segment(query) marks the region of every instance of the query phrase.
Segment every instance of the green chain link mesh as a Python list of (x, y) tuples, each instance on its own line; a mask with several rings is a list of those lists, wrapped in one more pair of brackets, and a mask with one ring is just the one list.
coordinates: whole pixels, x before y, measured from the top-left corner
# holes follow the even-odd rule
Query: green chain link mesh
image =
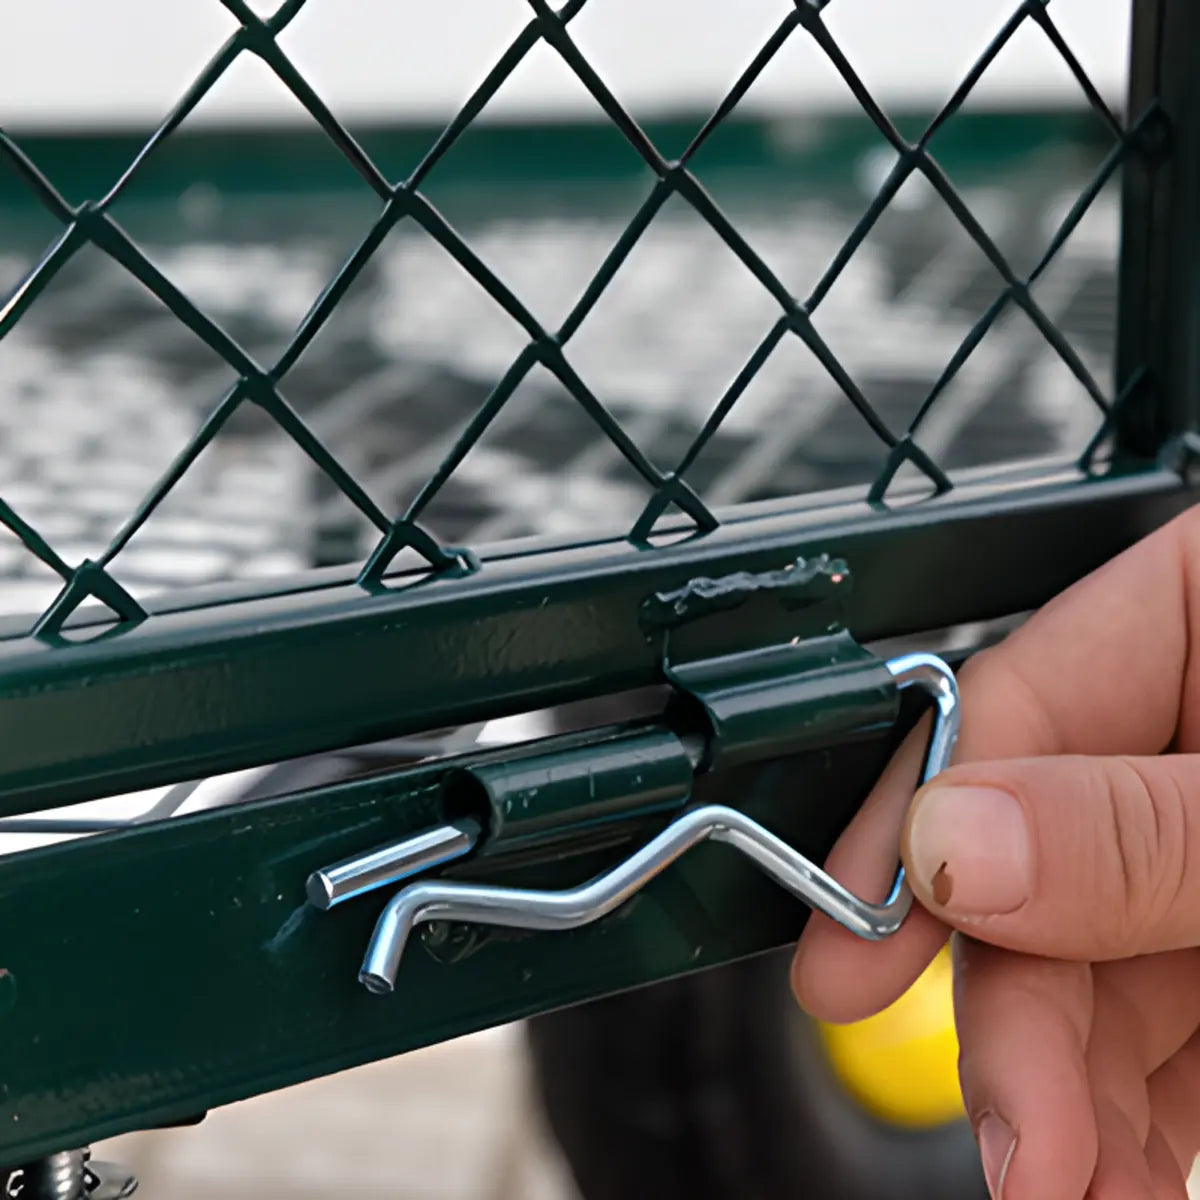
[[(402, 550), (416, 551), (433, 571), (470, 572), (478, 563), (472, 551), (439, 543), (422, 521), (426, 511), (529, 373), (540, 365), (554, 377), (645, 483), (646, 503), (628, 536), (645, 545), (660, 518), (674, 507), (702, 532), (716, 528), (719, 520), (687, 481), (690, 469), (782, 341), (795, 337), (812, 354), (885, 451), (884, 465), (869, 492), (880, 501), (902, 466), (921, 472), (936, 493), (952, 489), (951, 477), (920, 447), (921, 426), (989, 330), (1009, 308), (1021, 309), (1105, 417), (1115, 404), (1031, 291), (1127, 155), (1137, 151), (1139, 136), (1155, 112), (1132, 114), (1125, 127), (1107, 106), (1057, 29), (1045, 0), (1023, 0), (919, 138), (907, 141), (877, 103), (835, 40), (821, 15), (831, 0), (797, 0), (678, 159), (667, 161), (585, 58), (571, 34), (571, 23), (588, 0), (572, 0), (556, 9), (546, 0), (528, 0), (533, 17), (406, 179), (390, 180), (298, 71), (279, 44), (279, 36), (300, 11), (305, 0), (288, 0), (270, 18), (259, 18), (243, 0), (220, 0), (240, 25), (104, 196), (71, 205), (11, 136), (0, 130), (0, 156), (14, 168), (38, 203), (62, 225), (61, 232), (0, 308), (0, 340), (10, 332), (68, 261), (84, 246), (96, 247), (130, 273), (235, 371), (237, 379), (95, 560), (68, 564), (30, 521), (0, 497), (0, 520), (29, 551), (62, 578), (63, 588), (38, 622), (36, 633), (53, 636), (89, 597), (108, 606), (123, 621), (140, 621), (144, 608), (110, 572), (111, 565), (239, 408), (257, 406), (284, 431), (377, 531), (377, 540), (358, 577), (365, 586), (379, 582)], [(379, 215), (301, 321), (275, 362), (259, 362), (156, 267), (109, 212), (159, 146), (180, 127), (226, 70), (242, 54), (257, 55), (299, 101), (378, 199)], [(524, 346), (406, 508), (397, 514), (384, 511), (284, 395), (289, 374), (393, 228), (405, 222), (421, 227), (528, 336)], [(541, 42), (554, 49), (657, 180), (560, 326), (545, 327), (429, 202), (421, 187), (522, 60)], [(573, 338), (669, 198), (680, 198), (707, 223), (771, 297), (779, 312), (678, 461), (659, 468), (572, 366), (568, 353)], [(795, 296), (713, 199), (690, 168), (696, 155), (790, 38), (812, 38), (896, 157), (878, 193), (806, 297)], [(889, 426), (814, 324), (814, 317), (853, 256), (906, 182), (921, 175), (998, 273), (1001, 289), (949, 359), (905, 428)], [(1111, 136), (1111, 148), (1029, 273), (1017, 274), (930, 152), (931, 139), (959, 109), (1004, 47), (1025, 24), (1034, 23), (1057, 50)]]

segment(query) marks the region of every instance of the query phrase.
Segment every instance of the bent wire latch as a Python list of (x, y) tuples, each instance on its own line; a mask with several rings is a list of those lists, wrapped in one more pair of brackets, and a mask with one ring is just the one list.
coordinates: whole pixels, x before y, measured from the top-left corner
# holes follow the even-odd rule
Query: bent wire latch
[[(465, 922), (530, 930), (566, 930), (589, 924), (611, 913), (691, 848), (707, 840), (723, 843), (740, 852), (783, 888), (865, 940), (882, 940), (898, 930), (911, 908), (912, 897), (900, 865), (887, 898), (880, 903), (869, 902), (849, 891), (813, 862), (744, 813), (723, 805), (710, 804), (690, 808), (619, 865), (580, 886), (556, 891), (513, 888), (436, 879), (415, 882), (401, 889), (385, 906), (374, 928), (359, 974), (359, 981), (374, 994), (392, 992), (402, 957), (415, 925), (435, 920)], [(453, 828), (431, 830), (313, 874), (309, 899), (322, 909), (432, 866), (430, 846), (439, 845), (438, 863), (470, 852), (479, 834), (476, 825), (460, 823)], [(900, 689), (916, 687), (932, 696), (936, 710), (920, 780), (923, 784), (949, 764), (960, 724), (958, 691), (952, 671), (941, 659), (929, 654), (909, 654), (885, 663)], [(341, 884), (335, 893), (324, 883), (333, 874)]]

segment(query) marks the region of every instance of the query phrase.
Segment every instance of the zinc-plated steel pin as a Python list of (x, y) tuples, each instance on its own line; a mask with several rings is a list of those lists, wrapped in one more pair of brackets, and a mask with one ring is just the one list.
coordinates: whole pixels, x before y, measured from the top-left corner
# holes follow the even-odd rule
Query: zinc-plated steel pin
[(465, 856), (474, 848), (481, 834), (481, 823), (471, 817), (431, 828), (396, 842), (386, 844), (315, 871), (307, 878), (306, 893), (309, 904), (326, 911), (347, 900)]
[[(400, 890), (385, 907), (376, 924), (358, 978), (369, 991), (379, 994), (392, 992), (404, 950), (415, 924), (433, 920), (462, 921), (535, 930), (563, 930), (588, 924), (610, 913), (694, 845), (709, 839), (731, 845), (787, 890), (866, 940), (882, 940), (899, 929), (911, 907), (912, 897), (900, 866), (886, 900), (875, 904), (854, 895), (806, 857), (741, 812), (717, 804), (691, 808), (619, 866), (581, 886), (559, 891), (538, 891), (434, 880), (414, 883)], [(949, 764), (960, 724), (958, 689), (951, 669), (937, 656), (911, 653), (886, 663), (899, 688), (917, 687), (934, 698), (936, 713), (920, 782), (925, 783)]]

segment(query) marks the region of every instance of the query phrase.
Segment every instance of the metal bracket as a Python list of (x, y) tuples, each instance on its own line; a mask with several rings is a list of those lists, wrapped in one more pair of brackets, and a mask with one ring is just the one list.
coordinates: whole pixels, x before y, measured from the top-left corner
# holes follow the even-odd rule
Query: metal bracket
[[(437, 919), (528, 930), (563, 930), (589, 924), (611, 913), (689, 849), (708, 839), (730, 845), (785, 889), (864, 939), (880, 940), (896, 932), (909, 912), (912, 898), (900, 866), (885, 900), (878, 904), (855, 896), (809, 859), (741, 811), (722, 805), (702, 805), (686, 810), (619, 865), (580, 886), (556, 891), (502, 887), (484, 883), (430, 880), (408, 884), (388, 902), (375, 925), (358, 980), (376, 995), (392, 992), (402, 956), (415, 925)], [(480, 844), (479, 826), (460, 823), (438, 827), (315, 873), (309, 883), (309, 900), (323, 910), (368, 890), (401, 880), (430, 865), (430, 846), (436, 846), (439, 863), (471, 853)], [(911, 654), (883, 663), (871, 660), (890, 679), (893, 692), (916, 687), (934, 699), (936, 713), (920, 779), (922, 784), (948, 765), (959, 729), (959, 695), (951, 668), (934, 655)], [(729, 685), (706, 689), (701, 700), (710, 720), (705, 750), (691, 759), (701, 769), (717, 756), (742, 761), (748, 753), (743, 736), (732, 738), (739, 751), (721, 753), (720, 743), (730, 726), (756, 728), (746, 715), (763, 707), (762, 672), (751, 671), (742, 689)], [(805, 686), (806, 672), (782, 682), (774, 664), (767, 674), (774, 680), (775, 694), (789, 700), (782, 708), (791, 714), (792, 736), (784, 740), (778, 722), (768, 722), (769, 737), (750, 736), (760, 758), (781, 752), (785, 744), (806, 744), (806, 722), (800, 714), (811, 712), (818, 692), (828, 696), (827, 689)], [(867, 653), (855, 646), (860, 661), (840, 664), (836, 654), (824, 664), (837, 677), (839, 666), (860, 670)], [(544, 765), (533, 776), (549, 784), (554, 770)], [(597, 775), (584, 772), (591, 796), (597, 795)], [(623, 758), (617, 775), (630, 783), (628, 764)], [(570, 781), (577, 785), (580, 774), (567, 772)], [(812, 661), (797, 648), (797, 660)], [(654, 795), (664, 794), (654, 781)], [(528, 781), (527, 768), (517, 774)]]

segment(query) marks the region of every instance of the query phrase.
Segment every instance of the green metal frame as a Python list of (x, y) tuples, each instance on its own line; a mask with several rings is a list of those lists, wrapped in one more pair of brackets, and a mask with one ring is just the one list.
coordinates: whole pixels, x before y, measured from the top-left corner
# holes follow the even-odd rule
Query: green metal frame
[[(56, 1148), (186, 1117), (201, 1110), (547, 1009), (744, 956), (795, 939), (805, 912), (735, 856), (701, 846), (612, 919), (574, 933), (493, 943), (464, 960), (448, 963), (415, 947), (403, 967), (401, 990), (388, 1002), (371, 996), (355, 981), (364, 946), (383, 899), (365, 898), (329, 914), (304, 906), (305, 876), (317, 866), (439, 821), (439, 766), (191, 817), (19, 856), (5, 867), (5, 899), (12, 912), (31, 915), (6, 927), (0, 983), (0, 1023), (7, 1055), (0, 1106), (3, 1153), (14, 1163)], [(878, 730), (870, 739), (730, 773), (723, 794), (813, 855), (821, 855), (884, 762), (892, 737)], [(488, 876), (532, 886), (563, 886), (584, 879), (629, 848), (628, 843), (498, 875), (492, 861)], [(647, 838), (657, 826), (650, 821), (621, 825), (622, 838)]]
[[(21, 812), (377, 739), (665, 682), (661, 650), (642, 605), (699, 577), (777, 570), (822, 552), (848, 561), (855, 586), (832, 614), (860, 642), (1021, 612), (1037, 605), (1194, 501), (1196, 256), (1182, 252), (1196, 237), (1194, 17), (1186, 0), (1136, 0), (1132, 104), (1123, 129), (1078, 75), (1113, 134), (1113, 150), (1030, 280), (1014, 276), (929, 154), (928, 143), (1024, 19), (1058, 37), (1043, 0), (1027, 0), (941, 115), (910, 141), (875, 106), (821, 23), (822, 2), (798, 3), (775, 40), (803, 31), (819, 40), (898, 155), (892, 177), (811, 297), (798, 303), (725, 220), (690, 173), (687, 159), (737, 102), (744, 79), (680, 161), (665, 161), (574, 51), (566, 26), (581, 0), (557, 12), (533, 0), (534, 19), (505, 62), (544, 36), (569, 60), (657, 178), (638, 218), (562, 330), (542, 330), (419, 195), (419, 181), (486, 98), (490, 80), (411, 177), (391, 184), (299, 78), (274, 41), (300, 0), (263, 22), (237, 0), (224, 0), (243, 24), (218, 63), (245, 51), (261, 54), (302, 99), (379, 195), (384, 214), (311, 312), (279, 363), (262, 368), (161, 277), (105, 211), (112, 196), (73, 205), (56, 192), (32, 154), (0, 134), (0, 149), (65, 231), (0, 315), (2, 337), (61, 263), (88, 240), (120, 259), (238, 369), (240, 381), (99, 562), (70, 566), (10, 507), (0, 519), (65, 580), (62, 596), (34, 627), (0, 629), (0, 814)], [(805, 911), (718, 847), (701, 847), (610, 920), (574, 933), (491, 941), (476, 954), (411, 953), (398, 995), (384, 1002), (355, 985), (357, 959), (382, 901), (369, 897), (326, 915), (304, 907), (304, 879), (314, 867), (445, 818), (447, 771), (503, 762), (516, 751), (494, 751), (29, 852), (0, 863), (8, 920), (0, 937), (0, 1160), (15, 1161), (149, 1125), (495, 1023), (778, 946), (798, 934)], [(439, 545), (419, 524), (422, 498), (397, 519), (380, 512), (313, 439), (280, 390), (287, 371), (389, 227), (401, 218), (421, 221), (529, 332), (530, 344), (435, 479), (444, 480), (534, 361), (552, 368), (648, 481), (648, 507), (636, 530), (563, 545), (514, 544), (469, 552)], [(1079, 461), (951, 480), (919, 450), (919, 430), (881, 431), (865, 398), (818, 337), (808, 317), (872, 223), (912, 171), (923, 171), (1001, 272), (1005, 286), (920, 410), (927, 411), (1006, 305), (1021, 306), (1111, 416)], [(569, 366), (562, 348), (655, 210), (675, 191), (703, 212), (779, 302), (782, 314), (681, 465), (663, 472), (634, 448)], [(105, 567), (240, 403), (263, 406), (376, 522), (380, 546), (362, 571), (329, 571), (274, 587), (176, 595), (145, 607), (122, 592)], [(870, 495), (825, 496), (716, 514), (686, 485), (686, 467), (779, 340), (793, 335), (815, 352), (885, 445), (881, 475)], [(901, 730), (873, 719), (822, 744), (700, 775), (695, 795), (735, 803), (819, 859), (862, 798)], [(1120, 364), (1113, 406), (1036, 304), (1029, 288), (1106, 180), (1126, 167)], [(828, 608), (789, 609), (764, 596), (681, 629), (671, 645), (687, 661), (739, 653), (827, 629)], [(614, 820), (543, 860), (487, 855), (468, 868), (530, 884), (577, 882), (651, 830), (664, 814), (614, 812)], [(917, 464), (936, 495), (907, 498), (888, 486), (902, 463)], [(572, 734), (549, 751), (601, 753), (615, 732)], [(150, 154), (203, 93), (198, 85), (146, 149)], [(427, 562), (402, 568), (395, 554), (407, 546)], [(666, 735), (661, 718), (636, 727)]]
[[(558, 551), (520, 545), (487, 554), (481, 570), (431, 582), (423, 572), (397, 576), (369, 593), (345, 577), (318, 589), (226, 602), (218, 606), (164, 611), (127, 632), (101, 623), (96, 641), (65, 645), (34, 636), (0, 642), (0, 723), (8, 748), (0, 784), (0, 813), (23, 812), (388, 737), (492, 718), (661, 682), (661, 664), (638, 619), (643, 599), (701, 576), (779, 569), (798, 558), (828, 551), (852, 563), (857, 581), (842, 618), (859, 640), (868, 641), (1030, 610), (1195, 500), (1195, 492), (1171, 469), (1135, 470), (1092, 478), (1070, 466), (1056, 473), (1020, 471), (964, 483), (947, 496), (889, 511), (855, 500), (775, 514), (740, 515), (713, 533), (647, 551), (618, 538)], [(698, 654), (714, 654), (793, 636), (794, 615), (774, 609), (749, 622), (739, 613), (687, 633)]]
[(1177, 434), (1194, 432), (1200, 419), (1200, 351), (1195, 334), (1200, 315), (1200, 230), (1194, 217), (1196, 197), (1200, 191), (1200, 157), (1192, 151), (1200, 135), (1200, 86), (1194, 62), (1187, 50), (1200, 34), (1200, 14), (1180, 0), (1149, 2), (1134, 3), (1134, 47), (1130, 83), (1130, 109), (1148, 113), (1143, 151), (1129, 162), (1124, 177), (1123, 251), (1121, 265), (1118, 370), (1124, 402), (1117, 407), (1116, 422), (1121, 446), (1135, 455), (1153, 456)]

